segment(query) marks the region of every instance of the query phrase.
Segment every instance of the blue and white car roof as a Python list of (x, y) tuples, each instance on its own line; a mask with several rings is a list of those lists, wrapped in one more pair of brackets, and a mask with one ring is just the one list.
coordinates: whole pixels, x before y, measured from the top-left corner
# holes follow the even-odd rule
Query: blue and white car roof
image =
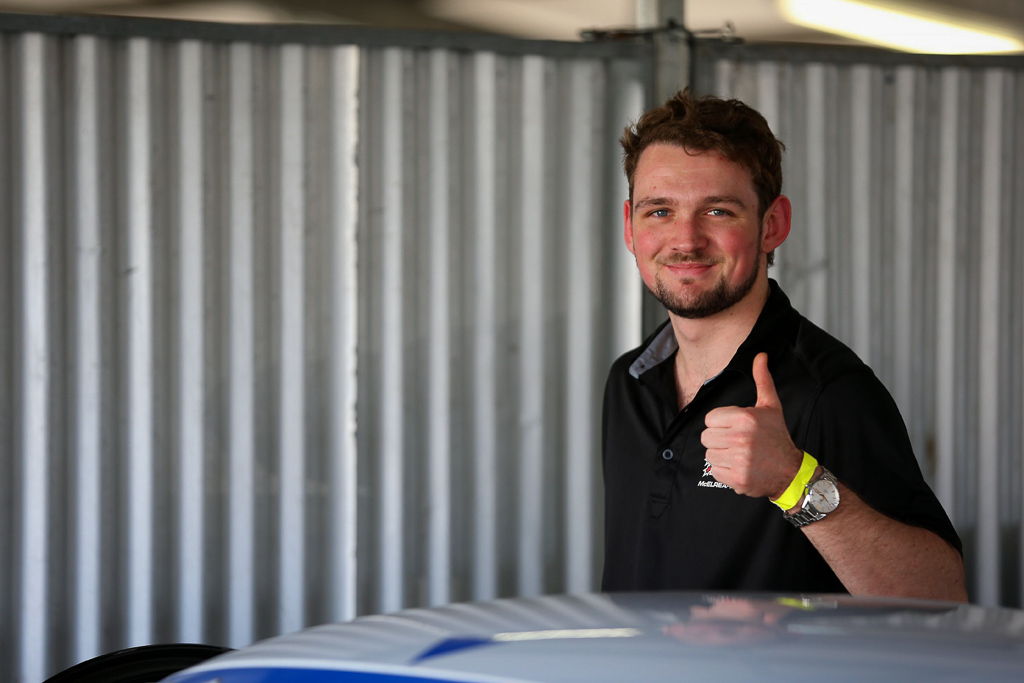
[(481, 683), (676, 680), (755, 681), (852, 680), (1024, 680), (1024, 611), (909, 600), (857, 599), (846, 596), (720, 595), (691, 593), (591, 594), (510, 599), (403, 611), (397, 614), (360, 617), (349, 623), (325, 625), (269, 640), (215, 658), (166, 679), (168, 683), (298, 683), (452, 681)]

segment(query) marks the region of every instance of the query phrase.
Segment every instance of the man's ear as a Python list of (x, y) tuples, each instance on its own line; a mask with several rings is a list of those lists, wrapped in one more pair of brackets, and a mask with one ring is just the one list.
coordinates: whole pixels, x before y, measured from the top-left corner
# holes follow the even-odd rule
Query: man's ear
[(625, 199), (623, 207), (624, 239), (626, 246), (630, 253), (634, 253), (633, 242), (632, 209), (630, 199)]
[(792, 209), (790, 200), (785, 195), (781, 195), (774, 200), (765, 213), (762, 226), (761, 249), (763, 253), (770, 253), (783, 243), (787, 238), (791, 229), (791, 219)]

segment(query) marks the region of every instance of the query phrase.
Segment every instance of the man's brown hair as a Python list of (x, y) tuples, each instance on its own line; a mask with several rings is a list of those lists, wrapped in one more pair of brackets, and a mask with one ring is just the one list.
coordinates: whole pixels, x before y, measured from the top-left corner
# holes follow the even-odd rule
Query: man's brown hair
[(775, 137), (762, 115), (742, 102), (734, 99), (727, 100), (712, 96), (695, 98), (688, 89), (679, 92), (664, 104), (644, 113), (636, 123), (627, 127), (620, 141), (624, 151), (624, 169), (629, 185), (629, 197), (632, 202), (634, 175), (639, 158), (646, 147), (654, 143), (667, 143), (682, 147), (689, 153), (714, 151), (745, 168), (750, 172), (759, 201), (759, 216), (763, 217), (769, 205), (781, 194), (782, 182), (781, 158), (784, 145)]

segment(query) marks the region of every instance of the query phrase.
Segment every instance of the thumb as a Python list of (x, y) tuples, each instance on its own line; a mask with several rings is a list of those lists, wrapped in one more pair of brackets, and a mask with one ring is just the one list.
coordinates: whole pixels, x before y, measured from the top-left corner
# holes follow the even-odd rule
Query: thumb
[(781, 408), (781, 403), (777, 393), (773, 379), (768, 368), (768, 358), (766, 353), (762, 352), (756, 355), (753, 362), (752, 372), (757, 394), (756, 407), (766, 407)]

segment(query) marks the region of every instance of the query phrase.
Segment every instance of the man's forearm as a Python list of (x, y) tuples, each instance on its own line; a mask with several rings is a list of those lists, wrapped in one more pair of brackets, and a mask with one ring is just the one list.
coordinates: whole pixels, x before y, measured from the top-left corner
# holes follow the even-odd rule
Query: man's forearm
[(931, 531), (899, 522), (877, 512), (852, 491), (840, 483), (841, 504), (827, 518), (803, 527), (805, 533), (851, 594), (910, 597), (958, 601), (967, 601), (963, 563), (959, 553), (943, 539)]

